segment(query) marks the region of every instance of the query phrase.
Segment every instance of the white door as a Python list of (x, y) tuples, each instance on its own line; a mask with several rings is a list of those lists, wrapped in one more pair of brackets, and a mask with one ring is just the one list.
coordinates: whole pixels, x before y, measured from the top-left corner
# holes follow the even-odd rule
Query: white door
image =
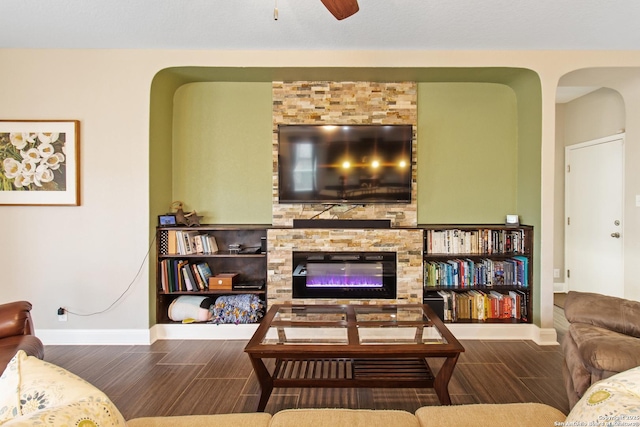
[(623, 160), (624, 134), (614, 136), (569, 146), (565, 150), (565, 264), (567, 271), (566, 278), (569, 290), (598, 293), (614, 296), (623, 297), (623, 259), (622, 254), (623, 242)]

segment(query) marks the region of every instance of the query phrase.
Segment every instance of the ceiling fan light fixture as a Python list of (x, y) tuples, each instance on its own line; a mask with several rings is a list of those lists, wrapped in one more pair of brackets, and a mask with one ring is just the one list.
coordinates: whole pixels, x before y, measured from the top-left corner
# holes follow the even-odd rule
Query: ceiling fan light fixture
[(324, 5), (331, 13), (336, 19), (341, 20), (351, 16), (360, 10), (359, 8), (357, 0), (321, 0)]

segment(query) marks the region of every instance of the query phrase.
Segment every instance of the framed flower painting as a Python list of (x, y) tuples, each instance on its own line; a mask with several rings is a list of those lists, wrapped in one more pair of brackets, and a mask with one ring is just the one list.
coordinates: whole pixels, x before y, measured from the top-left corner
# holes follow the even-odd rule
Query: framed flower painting
[(0, 205), (45, 205), (76, 206), (80, 205), (79, 129), (79, 120), (18, 120), (14, 121), (0, 120)]

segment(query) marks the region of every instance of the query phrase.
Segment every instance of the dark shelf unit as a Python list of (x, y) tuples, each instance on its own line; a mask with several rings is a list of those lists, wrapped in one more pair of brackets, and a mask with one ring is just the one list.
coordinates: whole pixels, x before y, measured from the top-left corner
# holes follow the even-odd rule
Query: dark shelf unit
[[(533, 314), (532, 309), (533, 287), (533, 253), (534, 231), (533, 226), (526, 225), (510, 226), (498, 224), (474, 224), (470, 225), (452, 224), (439, 224), (435, 225), (425, 224), (418, 227), (424, 231), (423, 262), (425, 266), (430, 262), (446, 262), (454, 260), (467, 259), (477, 262), (484, 260), (503, 261), (510, 259), (516, 256), (525, 257), (528, 261), (527, 281), (529, 286), (509, 285), (474, 285), (463, 287), (439, 286), (427, 286), (426, 279), (423, 288), (424, 294), (423, 301), (437, 310), (440, 303), (433, 293), (439, 291), (450, 291), (457, 294), (475, 290), (483, 292), (495, 291), (508, 295), (509, 291), (520, 291), (526, 295), (526, 319), (506, 318), (488, 318), (483, 320), (471, 319), (457, 319), (454, 323), (473, 323), (486, 324), (490, 323), (511, 324), (532, 323)], [(455, 251), (434, 253), (430, 252), (429, 237), (429, 231), (448, 231), (457, 230), (463, 232), (477, 232), (481, 230), (494, 231), (498, 233), (516, 231), (522, 233), (523, 239), (523, 251), (476, 251), (472, 252), (466, 251)]]
[[(218, 297), (223, 295), (252, 294), (258, 295), (266, 303), (267, 290), (266, 285), (267, 273), (265, 252), (243, 254), (229, 251), (229, 246), (233, 244), (240, 244), (241, 248), (250, 247), (259, 251), (265, 241), (267, 230), (270, 226), (264, 225), (211, 225), (207, 224), (196, 227), (157, 227), (156, 298), (156, 322), (162, 324), (181, 323), (172, 321), (168, 316), (168, 308), (172, 301), (182, 295), (192, 295)], [(166, 259), (186, 260), (190, 263), (206, 262), (214, 275), (222, 273), (237, 273), (238, 277), (234, 285), (245, 285), (249, 283), (263, 283), (262, 289), (241, 289), (225, 290), (209, 289), (193, 291), (183, 291), (163, 292), (161, 277), (161, 262)], [(187, 254), (169, 253), (168, 242), (171, 231), (183, 231), (196, 232), (200, 234), (209, 234), (215, 238), (219, 251), (215, 253), (203, 253)]]

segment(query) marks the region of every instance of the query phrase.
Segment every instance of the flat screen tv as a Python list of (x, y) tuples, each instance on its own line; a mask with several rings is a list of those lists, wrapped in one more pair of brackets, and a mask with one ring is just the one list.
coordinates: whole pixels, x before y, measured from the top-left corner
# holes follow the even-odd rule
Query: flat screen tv
[(411, 203), (412, 125), (279, 125), (278, 136), (279, 203), (361, 204), (386, 203)]

